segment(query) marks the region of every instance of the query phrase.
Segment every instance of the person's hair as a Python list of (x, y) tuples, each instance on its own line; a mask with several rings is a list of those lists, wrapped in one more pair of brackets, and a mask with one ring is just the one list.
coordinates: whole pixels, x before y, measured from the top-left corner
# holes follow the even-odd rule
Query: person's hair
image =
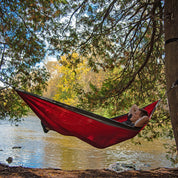
[(148, 116), (148, 112), (147, 111), (143, 109), (138, 109), (141, 111), (140, 115), (141, 117), (146, 116)]

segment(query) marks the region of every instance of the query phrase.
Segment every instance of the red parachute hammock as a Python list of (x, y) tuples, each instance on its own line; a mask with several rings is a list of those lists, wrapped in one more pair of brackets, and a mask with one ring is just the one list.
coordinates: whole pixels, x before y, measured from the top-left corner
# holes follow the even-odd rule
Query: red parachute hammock
[[(52, 100), (30, 93), (23, 91), (24, 90), (15, 89), (18, 94), (36, 114), (41, 120), (44, 125), (53, 130), (61, 134), (69, 136), (74, 136), (93, 146), (97, 148), (105, 148), (110, 146), (121, 142), (134, 137), (144, 128), (137, 128), (121, 123), (127, 120), (127, 114), (113, 118), (109, 119), (93, 113), (74, 107)], [(159, 101), (157, 101), (143, 108), (148, 112), (150, 119)]]

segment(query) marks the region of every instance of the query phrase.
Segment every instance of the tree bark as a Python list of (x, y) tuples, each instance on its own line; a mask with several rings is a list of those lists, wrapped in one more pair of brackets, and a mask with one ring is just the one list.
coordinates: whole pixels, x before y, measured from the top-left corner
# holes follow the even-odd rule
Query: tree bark
[[(178, 12), (178, 0), (165, 0), (164, 22), (165, 34), (165, 58), (166, 70), (167, 90), (169, 89), (176, 80), (178, 80)], [(177, 154), (178, 152), (178, 87), (174, 87), (176, 88), (171, 89), (168, 95), (169, 108), (173, 130), (177, 148)]]

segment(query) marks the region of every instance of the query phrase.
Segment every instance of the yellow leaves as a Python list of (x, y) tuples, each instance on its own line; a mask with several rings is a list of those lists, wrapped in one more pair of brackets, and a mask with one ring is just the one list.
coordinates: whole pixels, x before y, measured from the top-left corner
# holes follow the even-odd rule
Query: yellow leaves
[(66, 61), (66, 56), (61, 56), (61, 60), (64, 61)]
[(67, 104), (72, 105), (76, 105), (78, 101), (77, 94), (75, 90), (78, 85), (85, 86), (87, 85), (86, 78), (87, 80), (88, 73), (91, 69), (87, 65), (87, 60), (84, 58), (80, 57), (78, 53), (72, 53), (72, 54), (61, 56), (59, 62), (55, 61), (46, 63), (46, 66), (51, 75), (51, 79), (48, 82), (48, 88), (47, 90), (55, 94), (53, 94), (47, 93), (47, 95), (52, 97), (54, 99)]
[(71, 54), (72, 58), (77, 59), (79, 57), (78, 53), (72, 53), (72, 56)]

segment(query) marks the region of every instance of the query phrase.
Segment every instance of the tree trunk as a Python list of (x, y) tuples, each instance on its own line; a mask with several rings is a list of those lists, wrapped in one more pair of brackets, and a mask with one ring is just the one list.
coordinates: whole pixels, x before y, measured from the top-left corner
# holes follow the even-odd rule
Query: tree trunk
[[(166, 71), (167, 89), (169, 89), (173, 83), (177, 80), (178, 80), (178, 0), (165, 0), (164, 22), (165, 32), (165, 42), (166, 40), (165, 47), (165, 53)], [(171, 121), (174, 133), (177, 149), (177, 154), (178, 152), (178, 87), (174, 87), (168, 94), (169, 110), (170, 111)]]

